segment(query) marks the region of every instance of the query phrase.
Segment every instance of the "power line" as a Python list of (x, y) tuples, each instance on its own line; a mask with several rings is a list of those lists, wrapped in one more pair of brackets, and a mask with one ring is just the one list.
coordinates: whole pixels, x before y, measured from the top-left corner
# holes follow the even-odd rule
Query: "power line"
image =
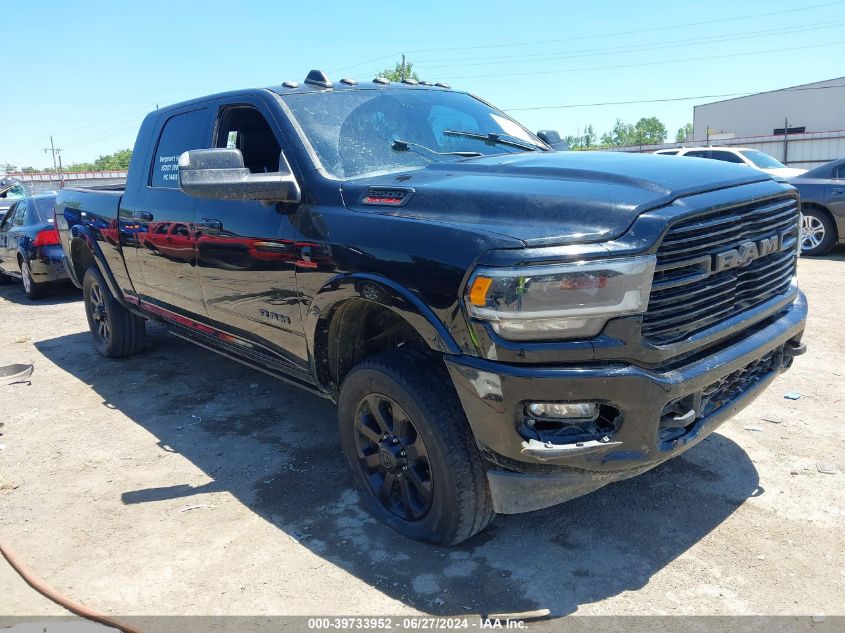
[(725, 58), (802, 50), (831, 46), (844, 45), (845, 41), (840, 41), (795, 47), (770, 49), (726, 54), (722, 55), (711, 55), (700, 57), (684, 58), (646, 62), (631, 64), (573, 68), (569, 69), (552, 69), (514, 73), (500, 73), (484, 75), (465, 75), (449, 76), (449, 80), (464, 79), (495, 78), (508, 78), (543, 75), (606, 70), (614, 70), (646, 66), (670, 64)]
[[(445, 65), (425, 66), (425, 68), (451, 68), (456, 66), (481, 66), (493, 64), (503, 64), (552, 60), (596, 56), (626, 52), (643, 52), (647, 51), (749, 39), (831, 28), (836, 28), (843, 24), (845, 19), (833, 22), (822, 22), (804, 25), (733, 34), (726, 36), (709, 36), (665, 42), (658, 44), (636, 44), (606, 48), (587, 49), (519, 55), (465, 58), (424, 60), (416, 59), (415, 64), (421, 65), (440, 61), (451, 62)], [(457, 63), (463, 61), (475, 63)]]
[(728, 17), (697, 22), (685, 23), (609, 33), (543, 40), (535, 40), (506, 43), (498, 43), (463, 47), (418, 49), (405, 51), (407, 53), (416, 53), (486, 49), (512, 46), (533, 45), (550, 43), (565, 42), (611, 37), (661, 31), (694, 26), (698, 26), (789, 14), (804, 11), (844, 4), (843, 0), (838, 1), (772, 12), (768, 12), (742, 16)]
[[(764, 92), (746, 92), (747, 93), (731, 93), (661, 98), (637, 100), (632, 100), (608, 102), (600, 102), (576, 104), (570, 104), (547, 106), (539, 106), (515, 108), (503, 108), (503, 111), (509, 112), (575, 108), (584, 107), (597, 107), (602, 106), (670, 102), (702, 99), (715, 98), (724, 98), (748, 96), (759, 94), (764, 94)], [(821, 90), (833, 88), (845, 88), (845, 84), (838, 84), (836, 85), (809, 87), (802, 87), (779, 89), (765, 92), (777, 92), (811, 90)]]

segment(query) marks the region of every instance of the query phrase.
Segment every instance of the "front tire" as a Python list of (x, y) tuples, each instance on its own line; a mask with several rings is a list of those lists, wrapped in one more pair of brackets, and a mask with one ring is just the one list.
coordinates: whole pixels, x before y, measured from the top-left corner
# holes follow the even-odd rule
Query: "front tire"
[(802, 209), (801, 220), (801, 254), (805, 256), (815, 256), (822, 255), (831, 250), (837, 241), (836, 228), (830, 216), (822, 210), (812, 208)]
[(86, 271), (83, 283), (83, 298), (86, 314), (96, 349), (101, 355), (112, 358), (126, 357), (143, 350), (145, 334), (145, 320), (131, 313), (118, 303), (109, 290), (100, 272), (92, 267)]
[(490, 494), (480, 455), (459, 401), (442, 363), (434, 359), (422, 358), (395, 350), (362, 361), (348, 374), (341, 387), (338, 406), (341, 445), (363, 503), (373, 515), (400, 533), (414, 539), (442, 545), (458, 544), (485, 528), (494, 516)]
[(19, 261), (23, 286), (28, 298), (32, 300), (38, 300), (44, 298), (47, 294), (48, 283), (38, 283), (34, 281), (29, 263), (26, 259), (21, 258)]

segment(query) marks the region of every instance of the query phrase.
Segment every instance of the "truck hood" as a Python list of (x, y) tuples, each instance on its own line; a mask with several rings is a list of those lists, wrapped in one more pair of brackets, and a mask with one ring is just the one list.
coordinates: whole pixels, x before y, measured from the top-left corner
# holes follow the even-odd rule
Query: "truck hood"
[[(453, 162), (436, 163), (420, 169), (345, 181), (342, 185), (344, 203), (351, 209), (447, 223), (512, 237), (530, 246), (567, 244), (609, 240), (621, 236), (639, 214), (669, 204), (677, 198), (712, 190), (768, 180), (770, 176), (761, 172), (721, 161), (668, 161), (660, 156), (614, 152), (532, 152), (469, 159)], [(413, 191), (398, 206), (376, 206), (363, 202), (372, 189)]]

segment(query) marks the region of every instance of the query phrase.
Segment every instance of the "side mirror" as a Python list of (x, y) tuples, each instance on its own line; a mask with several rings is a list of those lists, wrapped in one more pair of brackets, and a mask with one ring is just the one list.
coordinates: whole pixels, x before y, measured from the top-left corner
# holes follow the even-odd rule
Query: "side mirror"
[(561, 138), (559, 133), (555, 130), (542, 130), (537, 132), (537, 136), (547, 144), (557, 151), (564, 151), (569, 150), (569, 145)]
[(283, 151), (280, 154), (279, 171), (271, 173), (252, 173), (245, 168), (241, 151), (236, 149), (217, 148), (185, 151), (179, 158), (178, 166), (180, 188), (187, 196), (208, 199), (254, 200), (281, 202), (300, 202), (301, 192)]

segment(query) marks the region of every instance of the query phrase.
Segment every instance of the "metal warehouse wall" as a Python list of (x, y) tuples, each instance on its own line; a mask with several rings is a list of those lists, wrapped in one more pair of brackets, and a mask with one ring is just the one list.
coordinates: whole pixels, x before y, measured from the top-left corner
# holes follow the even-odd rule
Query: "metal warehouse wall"
[(732, 134), (739, 137), (772, 135), (775, 129), (783, 128), (785, 119), (789, 121), (789, 127), (805, 127), (807, 132), (816, 132), (845, 129), (845, 77), (701, 105), (694, 107), (694, 141), (705, 141), (708, 136), (708, 126), (712, 134)]
[[(788, 135), (787, 139), (782, 135), (772, 135), (712, 140), (710, 146), (731, 146), (757, 149), (766, 153), (791, 167), (810, 169), (838, 158), (845, 157), (845, 129), (840, 130)], [(674, 143), (651, 145), (628, 146), (616, 148), (607, 148), (607, 151), (618, 151), (638, 153), (648, 153), (660, 149), (705, 146), (705, 142)]]
[[(124, 184), (127, 176), (127, 171), (119, 170), (111, 171), (75, 172), (63, 173), (64, 186), (94, 186)], [(61, 183), (57, 174), (53, 173), (40, 173), (30, 174), (14, 173), (9, 175), (19, 179), (27, 185), (34, 195), (58, 191), (61, 187)]]

